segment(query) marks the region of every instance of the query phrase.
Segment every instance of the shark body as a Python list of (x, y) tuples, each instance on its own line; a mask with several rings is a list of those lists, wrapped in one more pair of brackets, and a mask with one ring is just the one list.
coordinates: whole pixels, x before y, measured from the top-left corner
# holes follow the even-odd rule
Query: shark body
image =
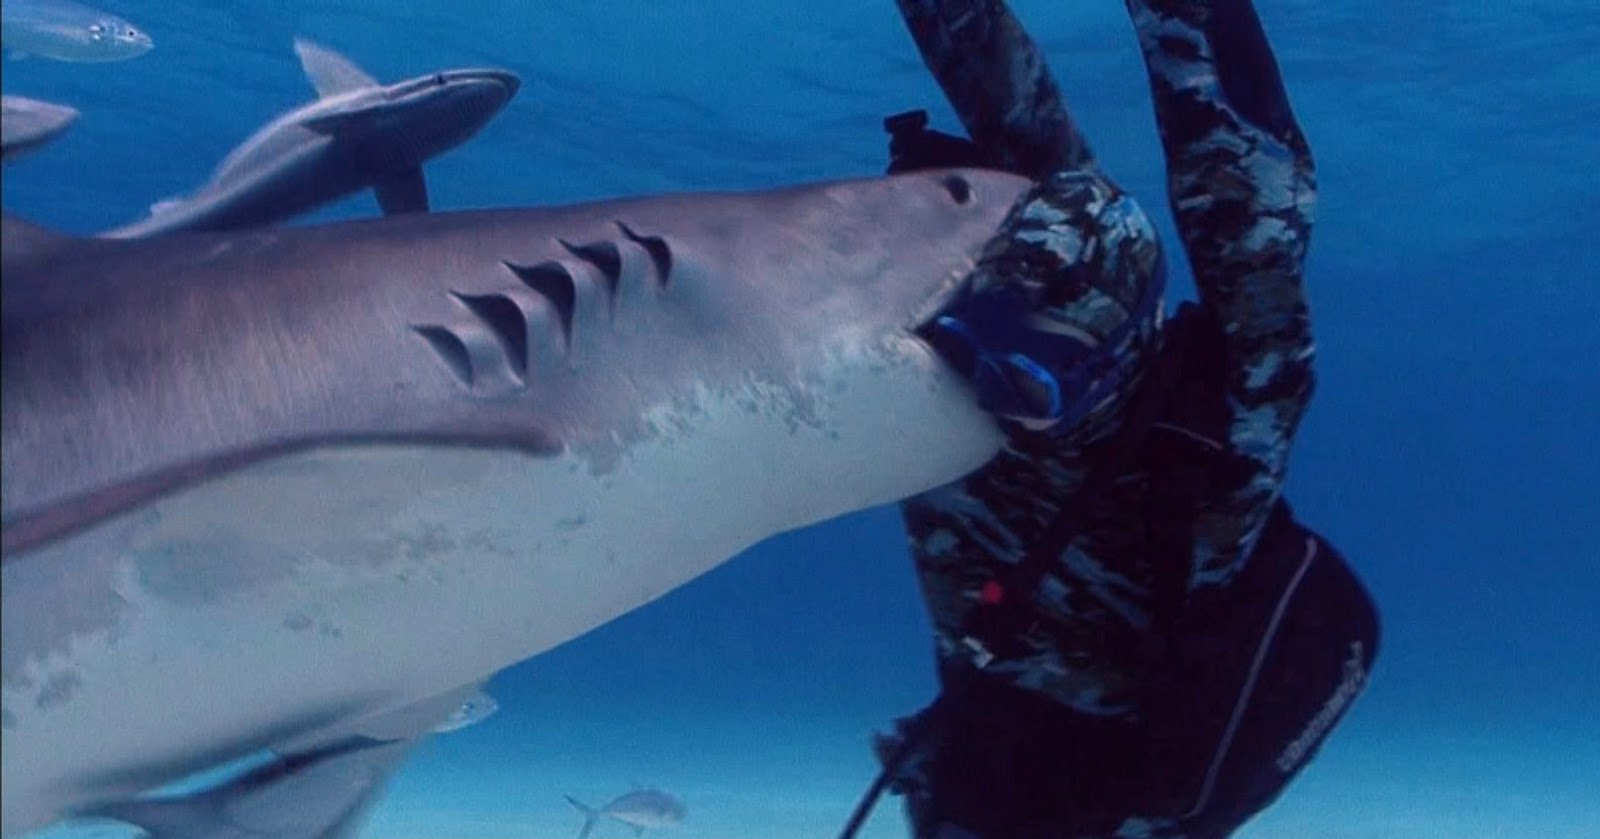
[(156, 202), (148, 217), (102, 233), (105, 238), (143, 238), (185, 231), (219, 231), (271, 225), (369, 187), (373, 189), (385, 215), (429, 210), (423, 163), (473, 137), (508, 104), (521, 85), (516, 74), (493, 68), (450, 69), (383, 85), (338, 53), (308, 40), (296, 39), (295, 48), (319, 99), (273, 118), (221, 161), (208, 181), (190, 196)]
[(62, 240), (8, 220), (3, 251), (3, 549), (0, 644), (3, 660), (3, 820), (8, 836), (116, 801), (263, 748), (299, 755), (346, 740), (366, 722), (487, 677), (666, 593), (768, 536), (930, 489), (970, 472), (998, 451), (1001, 435), (968, 388), (913, 331), (953, 294), (1027, 182), (998, 172), (944, 171), (763, 192), (656, 197), (559, 208), (402, 216), (306, 228), (177, 235), (142, 241)]

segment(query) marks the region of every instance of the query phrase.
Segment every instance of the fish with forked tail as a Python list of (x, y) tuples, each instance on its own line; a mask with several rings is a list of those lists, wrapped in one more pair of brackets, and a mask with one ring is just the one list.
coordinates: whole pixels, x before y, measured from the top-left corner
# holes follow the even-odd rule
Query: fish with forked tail
[(566, 800), (586, 818), (577, 839), (587, 839), (602, 818), (610, 818), (633, 827), (636, 833), (640, 835), (647, 829), (670, 827), (681, 822), (686, 815), (686, 809), (682, 801), (670, 794), (655, 788), (641, 788), (622, 794), (600, 808), (589, 807), (570, 795), (565, 796)]

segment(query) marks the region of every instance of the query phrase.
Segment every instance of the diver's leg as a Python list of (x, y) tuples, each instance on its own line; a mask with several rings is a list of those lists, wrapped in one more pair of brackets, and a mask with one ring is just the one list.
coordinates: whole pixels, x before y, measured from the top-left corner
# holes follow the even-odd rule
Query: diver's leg
[(1002, 168), (1039, 180), (1054, 171), (1091, 169), (1095, 166), (1091, 151), (1068, 114), (1059, 89), (1037, 47), (1002, 0), (896, 0), (925, 61), (976, 144)]
[(1232, 578), (1257, 540), (1282, 486), (1291, 440), (1311, 395), (1313, 344), (1302, 272), (1314, 215), (1315, 179), (1310, 149), (1291, 112), (1272, 52), (1249, 0), (1126, 0), (1146, 62), (1167, 168), (1171, 204), (1203, 304), (1223, 327), (1229, 374), (1230, 448), (1241, 460), (1234, 479), (1210, 501), (1197, 524), (1192, 586), (1215, 585)]

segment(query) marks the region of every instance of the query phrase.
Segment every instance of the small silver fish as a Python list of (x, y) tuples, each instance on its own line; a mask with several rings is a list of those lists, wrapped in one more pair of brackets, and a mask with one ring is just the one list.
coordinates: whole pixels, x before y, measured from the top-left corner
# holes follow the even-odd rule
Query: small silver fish
[(90, 63), (123, 61), (144, 54), (154, 46), (149, 35), (122, 18), (69, 0), (6, 0), (0, 7), (0, 42), (15, 60), (31, 54), (66, 62)]
[(576, 839), (587, 839), (601, 818), (608, 817), (633, 827), (636, 833), (640, 835), (647, 829), (670, 827), (682, 821), (686, 814), (686, 808), (680, 800), (666, 792), (651, 788), (642, 788), (621, 795), (599, 809), (587, 806), (570, 795), (565, 796), (566, 800), (584, 815), (585, 821)]

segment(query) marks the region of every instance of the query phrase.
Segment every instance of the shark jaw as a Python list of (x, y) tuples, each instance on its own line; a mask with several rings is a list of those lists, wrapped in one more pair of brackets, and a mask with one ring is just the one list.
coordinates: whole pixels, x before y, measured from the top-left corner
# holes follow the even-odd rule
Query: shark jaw
[[(312, 445), (185, 485), (5, 560), (3, 574), (5, 824), (7, 833), (31, 829), (78, 808), (145, 790), (254, 749), (324, 742), (358, 721), (484, 678), (654, 599), (773, 534), (924, 491), (974, 470), (997, 451), (1001, 435), (962, 382), (912, 331), (918, 317), (951, 290), (1025, 183), (1000, 176), (978, 176), (979, 190), (1001, 205), (950, 234), (967, 238), (912, 297), (893, 303), (890, 314), (865, 309), (891, 289), (803, 297), (817, 303), (747, 335), (738, 318), (763, 318), (774, 293), (786, 307), (801, 299), (760, 284), (718, 290), (717, 265), (779, 267), (747, 253), (745, 235), (707, 243), (661, 223), (628, 222), (628, 230), (662, 231), (679, 267), (671, 293), (694, 300), (692, 310), (651, 313), (651, 292), (629, 284), (650, 253), (629, 251), (623, 261), (619, 311), (678, 325), (640, 329), (630, 350), (626, 319), (586, 321), (580, 283), (570, 358), (524, 374), (563, 398), (539, 411), (561, 445), (553, 452), (389, 440)], [(501, 219), (411, 219), (350, 227), (351, 251), (441, 225), (482, 244)], [(414, 389), (456, 394), (462, 386), (413, 331), (391, 352), (413, 352), (426, 376)], [(598, 421), (621, 390), (629, 406), (627, 423)], [(659, 361), (662, 370), (689, 370), (668, 384), (641, 378)], [(877, 232), (839, 231), (845, 249)], [(8, 443), (6, 469), (24, 464)], [(197, 236), (194, 247), (210, 254), (213, 240)]]

